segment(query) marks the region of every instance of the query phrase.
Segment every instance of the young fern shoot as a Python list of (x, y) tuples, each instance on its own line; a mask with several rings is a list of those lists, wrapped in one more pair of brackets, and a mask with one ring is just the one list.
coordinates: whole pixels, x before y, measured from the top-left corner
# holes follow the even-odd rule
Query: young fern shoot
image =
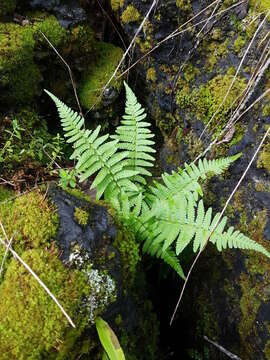
[(153, 137), (150, 128), (150, 123), (145, 120), (146, 114), (133, 92), (125, 82), (126, 96), (125, 114), (114, 135), (100, 135), (100, 125), (94, 130), (83, 129), (84, 119), (52, 94), (46, 91), (57, 106), (63, 128), (68, 142), (73, 144), (74, 150), (71, 158), (77, 161), (75, 169), (78, 176), (82, 182), (92, 175), (97, 174), (91, 186), (97, 190), (97, 200), (102, 197), (114, 207), (123, 221), (127, 223), (135, 234), (137, 239), (143, 244), (142, 251), (161, 259), (177, 272), (180, 277), (185, 278), (182, 268), (179, 261), (179, 256), (188, 245), (192, 242), (194, 253), (205, 246), (208, 240), (217, 247), (219, 251), (229, 248), (247, 249), (259, 252), (270, 258), (270, 253), (262, 246), (230, 226), (226, 231), (227, 218), (223, 217), (217, 225), (220, 214), (212, 215), (212, 207), (206, 211), (202, 200), (203, 192), (200, 182), (206, 179), (210, 175), (219, 175), (238, 159), (240, 155), (214, 160), (200, 160), (198, 166), (194, 164), (185, 164), (184, 168), (170, 174), (164, 172), (161, 183), (156, 182), (148, 188), (146, 178), (152, 175), (149, 170), (153, 165), (154, 159), (151, 154), (155, 153)]

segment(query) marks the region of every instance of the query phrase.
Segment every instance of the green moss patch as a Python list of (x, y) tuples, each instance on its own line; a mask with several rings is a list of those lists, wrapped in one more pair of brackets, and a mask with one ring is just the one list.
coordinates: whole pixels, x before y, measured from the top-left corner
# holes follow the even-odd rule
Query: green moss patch
[[(8, 269), (4, 280), (0, 286), (1, 297), (0, 298), (0, 316), (1, 320), (0, 327), (0, 347), (1, 359), (36, 359), (49, 358), (49, 353), (56, 353), (61, 350), (66, 333), (70, 328), (70, 326), (60, 310), (44, 290), (27, 270), (20, 264), (16, 261), (12, 260)], [(66, 269), (58, 258), (57, 251), (52, 248), (48, 252), (40, 249), (30, 250), (23, 253), (22, 258), (37, 274), (41, 278), (56, 297), (71, 317), (77, 316), (76, 311), (81, 297), (84, 292), (85, 282), (85, 276), (77, 272)]]
[(87, 225), (89, 219), (89, 215), (87, 211), (81, 208), (77, 207), (76, 206), (74, 213), (74, 217), (79, 224), (83, 226)]
[(264, 145), (262, 150), (260, 151), (259, 156), (257, 163), (257, 167), (259, 168), (263, 168), (269, 172), (270, 172), (270, 142), (268, 142), (268, 143)]
[[(100, 96), (103, 87), (107, 82), (110, 78), (121, 59), (123, 54), (123, 50), (111, 44), (102, 42), (98, 42), (95, 44), (96, 56), (96, 64), (92, 65), (84, 75), (80, 84), (79, 89), (79, 96), (82, 104), (85, 108), (90, 109), (94, 104), (96, 110), (101, 106), (102, 100)], [(111, 83), (110, 86), (118, 90), (120, 89), (122, 83), (119, 79), (118, 81), (114, 79)]]
[[(208, 83), (197, 88), (190, 90), (189, 84), (185, 81), (181, 79), (178, 82), (178, 86), (179, 90), (177, 91), (176, 100), (177, 104), (183, 109), (189, 109), (197, 118), (201, 120), (206, 124), (207, 124), (218, 109), (222, 102), (233, 80), (233, 75), (231, 75), (230, 70), (224, 75), (219, 75), (210, 80)], [(239, 97), (245, 88), (246, 84), (246, 80), (238, 76), (224, 103), (221, 107), (210, 125), (213, 135), (217, 135), (227, 122), (231, 110), (235, 110), (238, 103)]]

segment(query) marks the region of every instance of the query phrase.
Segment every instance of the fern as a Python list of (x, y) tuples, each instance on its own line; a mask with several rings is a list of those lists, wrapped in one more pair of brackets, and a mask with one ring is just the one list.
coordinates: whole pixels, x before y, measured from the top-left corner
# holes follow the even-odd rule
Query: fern
[(79, 115), (68, 107), (56, 97), (52, 94), (46, 91), (49, 96), (53, 99), (58, 109), (65, 135), (68, 143), (73, 143), (74, 151), (69, 159), (77, 159), (76, 170), (80, 177), (80, 181), (83, 181), (95, 173), (97, 173), (96, 177), (90, 188), (97, 188), (97, 199), (100, 199), (105, 191), (105, 198), (109, 199), (115, 197), (117, 193), (124, 191), (138, 191), (137, 187), (130, 179), (132, 176), (137, 175), (137, 171), (126, 169), (128, 152), (117, 152), (118, 146), (118, 140), (109, 141), (109, 134), (99, 136), (101, 126), (99, 126), (93, 131), (84, 129), (84, 119)]
[(153, 135), (149, 129), (150, 124), (145, 121), (146, 116), (145, 111), (137, 101), (136, 96), (125, 83), (126, 93), (126, 108), (121, 125), (117, 127), (116, 134), (110, 137), (108, 134), (100, 135), (100, 125), (94, 130), (84, 129), (84, 119), (69, 108), (51, 93), (47, 92), (54, 101), (58, 109), (67, 142), (72, 143), (74, 148), (71, 158), (77, 160), (76, 171), (82, 182), (93, 174), (97, 174), (90, 188), (97, 188), (97, 200), (103, 196), (117, 211), (122, 220), (127, 223), (141, 243), (143, 252), (161, 259), (176, 271), (179, 276), (184, 278), (184, 274), (178, 258), (187, 246), (192, 243), (194, 252), (204, 248), (208, 241), (215, 245), (219, 251), (229, 248), (235, 248), (253, 250), (270, 257), (270, 253), (262, 246), (233, 228), (226, 229), (227, 217), (220, 218), (220, 214), (212, 215), (212, 209), (205, 210), (202, 199), (203, 193), (200, 182), (212, 175), (219, 175), (229, 167), (240, 155), (214, 160), (200, 160), (198, 166), (194, 164), (185, 164), (184, 168), (170, 174), (164, 172), (161, 183), (155, 182), (147, 191), (145, 177), (151, 176), (149, 168), (153, 166), (154, 159), (151, 154), (155, 152), (154, 148)]
[(153, 175), (145, 168), (152, 167), (155, 159), (150, 154), (156, 151), (151, 147), (154, 145), (154, 141), (148, 139), (155, 137), (148, 128), (149, 128), (151, 124), (145, 121), (143, 121), (146, 117), (145, 111), (137, 101), (135, 94), (132, 91), (125, 82), (126, 94), (126, 103), (125, 114), (121, 122), (121, 126), (118, 126), (116, 130), (116, 135), (111, 137), (119, 141), (118, 148), (122, 150), (128, 151), (128, 156), (127, 169), (138, 172), (138, 174), (133, 177), (133, 180), (137, 182), (145, 185), (146, 183), (144, 176), (149, 176)]

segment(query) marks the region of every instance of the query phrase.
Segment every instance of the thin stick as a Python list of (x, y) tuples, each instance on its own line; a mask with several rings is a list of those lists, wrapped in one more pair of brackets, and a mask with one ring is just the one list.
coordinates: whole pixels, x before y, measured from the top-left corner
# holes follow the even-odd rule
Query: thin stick
[(113, 73), (110, 78), (102, 89), (102, 90), (98, 98), (91, 108), (86, 112), (85, 116), (92, 110), (101, 98), (105, 90), (111, 82), (116, 75), (119, 69), (124, 61), (130, 50), (134, 44), (138, 35), (141, 31), (145, 23), (148, 18), (154, 7), (157, 3), (158, 0), (153, 0), (152, 4), (144, 18), (136, 32), (133, 38), (128, 47), (124, 53), (120, 61), (116, 67)]
[[(127, 69), (117, 76), (116, 79), (118, 79), (122, 77), (123, 76), (135, 66), (144, 59), (148, 56), (154, 51), (161, 45), (165, 42), (188, 31), (195, 27), (208, 21), (209, 21), (209, 18), (202, 20), (195, 24), (186, 28), (186, 29), (180, 31), (178, 30), (182, 28), (193, 20), (209, 8), (213, 6), (218, 0), (216, 0), (193, 17), (183, 24), (173, 32), (167, 36), (162, 40), (155, 45), (154, 47), (141, 57), (137, 60)], [(233, 8), (238, 6), (246, 1), (247, 0), (243, 0), (226, 9), (222, 10), (214, 15), (213, 18), (217, 16), (227, 12)]]
[[(51, 298), (56, 304), (64, 315), (72, 327), (74, 328), (76, 327), (70, 317), (56, 298), (48, 288), (37, 275), (24, 261), (2, 238), (0, 235), (0, 243), (8, 249), (12, 254), (28, 271), (43, 288)], [(8, 242), (8, 238), (2, 223), (0, 220), (0, 226), (4, 235)]]
[(244, 61), (254, 41), (262, 27), (266, 20), (270, 11), (268, 11), (268, 12), (264, 18), (259, 25), (250, 42), (241, 60), (233, 79), (222, 101), (213, 115), (206, 125), (204, 129), (201, 134), (199, 139), (201, 139), (207, 129), (224, 104), (236, 80)]
[(80, 115), (83, 117), (82, 109), (81, 107), (77, 93), (75, 81), (74, 81), (71, 69), (67, 62), (65, 60), (58, 51), (53, 45), (43, 32), (39, 30), (39, 31), (51, 47), (67, 68), (68, 70), (72, 85), (75, 97), (79, 110)]
[(266, 138), (270, 132), (270, 127), (269, 127), (260, 143), (255, 152), (253, 156), (241, 177), (237, 184), (228, 198), (225, 205), (222, 210), (218, 218), (216, 223), (211, 232), (205, 244), (200, 250), (197, 255), (190, 268), (186, 278), (176, 305), (172, 316), (170, 320), (170, 325), (171, 325), (174, 319), (176, 313), (179, 306), (185, 290), (187, 284), (193, 269), (199, 258), (201, 254), (204, 250), (212, 234), (216, 228), (227, 208), (234, 195), (238, 189), (245, 177), (247, 173), (255, 159), (263, 144)]
[(213, 345), (223, 353), (227, 355), (230, 358), (234, 360), (241, 360), (241, 358), (234, 354), (229, 351), (222, 346), (212, 340), (211, 340), (206, 336), (202, 337), (208, 342)]
[(5, 261), (10, 247), (13, 239), (13, 235), (9, 240), (8, 245), (5, 250), (5, 251), (1, 265), (0, 270), (0, 279), (3, 271)]

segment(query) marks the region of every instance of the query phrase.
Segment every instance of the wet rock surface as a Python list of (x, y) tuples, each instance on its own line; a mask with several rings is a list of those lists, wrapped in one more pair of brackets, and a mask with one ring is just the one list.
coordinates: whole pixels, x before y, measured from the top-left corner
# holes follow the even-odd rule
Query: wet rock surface
[[(265, 5), (263, 1), (259, 5), (252, 1), (246, 1), (236, 6), (234, 1), (220, 3), (204, 12), (199, 13), (212, 2), (194, 0), (158, 2), (144, 29), (138, 36), (135, 52), (138, 59), (176, 29), (181, 30), (178, 35), (165, 42), (138, 63), (137, 70), (144, 91), (142, 96), (153, 120), (164, 136), (164, 144), (160, 152), (160, 160), (163, 170), (170, 172), (185, 163), (192, 161), (207, 148), (220, 133), (234, 114), (242, 114), (269, 86), (269, 70), (264, 72), (254, 84), (239, 111), (231, 105), (255, 73), (256, 64), (260, 64), (262, 51), (269, 51), (269, 43), (262, 41), (269, 31), (269, 19), (262, 25), (244, 60), (231, 91), (234, 95), (221, 108), (213, 120), (212, 117), (223, 100), (241, 61), (263, 17), (258, 15)], [(268, 306), (270, 301), (266, 287), (269, 283), (270, 267), (268, 260), (254, 254), (235, 251), (218, 254), (209, 245), (193, 274), (194, 280), (190, 284), (183, 311), (179, 310), (179, 323), (173, 327), (175, 332), (184, 322), (192, 330), (183, 347), (189, 348), (186, 355), (192, 358), (223, 359), (223, 355), (202, 340), (205, 335), (244, 359), (270, 359)], [(226, 200), (246, 168), (270, 123), (270, 113), (267, 106), (270, 100), (267, 96), (236, 121), (233, 135), (229, 140), (212, 147), (206, 156), (213, 158), (242, 153), (242, 157), (229, 170), (222, 179), (212, 179), (205, 187), (204, 200), (217, 211), (221, 210)], [(269, 138), (253, 163), (242, 184), (227, 210), (229, 221), (243, 232), (269, 249), (270, 179), (268, 163)], [(127, 37), (131, 40), (152, 3), (148, 1), (127, 0), (116, 10)], [(139, 12), (141, 18), (127, 17), (127, 8), (131, 16), (131, 6)], [(176, 359), (182, 355), (175, 340)], [(194, 349), (194, 343), (201, 344), (201, 349)], [(197, 17), (186, 25), (193, 15)], [(209, 19), (214, 10), (215, 17)]]

